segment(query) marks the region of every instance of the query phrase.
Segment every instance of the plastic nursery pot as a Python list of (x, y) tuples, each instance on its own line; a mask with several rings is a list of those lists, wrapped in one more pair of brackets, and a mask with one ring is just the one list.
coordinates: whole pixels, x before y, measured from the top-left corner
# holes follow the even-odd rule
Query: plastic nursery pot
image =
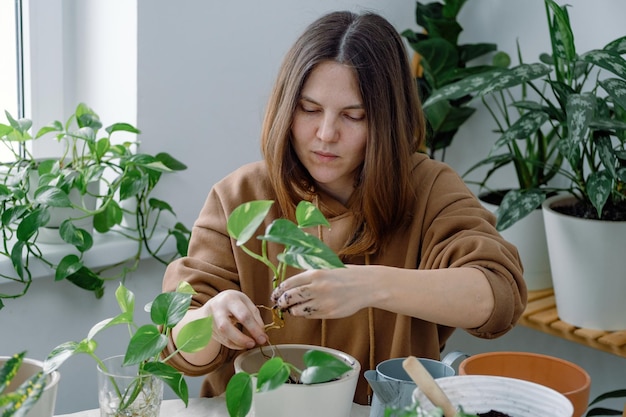
[(297, 415), (299, 417), (345, 417), (350, 415), (357, 382), (361, 367), (359, 362), (352, 356), (334, 349), (310, 345), (286, 344), (253, 349), (240, 354), (234, 361), (235, 372), (245, 371), (250, 374), (256, 373), (270, 355), (279, 355), (285, 361), (292, 364), (300, 369), (304, 369), (303, 356), (310, 349), (320, 350), (332, 354), (349, 364), (353, 368), (338, 379), (330, 382), (307, 385), (301, 384), (285, 384), (274, 390), (261, 393), (254, 393), (252, 408), (253, 415), (258, 416), (284, 417)]
[(571, 362), (552, 356), (526, 352), (489, 352), (471, 356), (465, 359), (460, 363), (458, 371), (459, 375), (489, 375), (509, 377), (533, 382), (550, 388), (564, 395), (573, 404), (574, 410), (573, 417), (580, 417), (584, 415), (588, 405), (591, 382), (589, 374), (581, 367)]
[[(57, 395), (57, 391), (60, 378), (60, 372), (54, 371), (48, 377), (45, 389), (37, 402), (27, 413), (25, 417), (53, 417)], [(11, 392), (21, 385), (26, 380), (43, 369), (43, 363), (34, 359), (24, 358), (23, 362), (8, 388), (7, 392)], [(5, 356), (0, 356), (0, 368), (10, 357)], [(2, 414), (3, 408), (0, 406), (0, 415)]]
[[(456, 408), (462, 407), (465, 413), (486, 413), (492, 410), (514, 417), (573, 417), (573, 405), (565, 396), (554, 390), (542, 385), (520, 379), (486, 375), (463, 375), (440, 378), (435, 380)], [(423, 410), (432, 411), (435, 407), (418, 387), (414, 392), (414, 401), (418, 401)]]

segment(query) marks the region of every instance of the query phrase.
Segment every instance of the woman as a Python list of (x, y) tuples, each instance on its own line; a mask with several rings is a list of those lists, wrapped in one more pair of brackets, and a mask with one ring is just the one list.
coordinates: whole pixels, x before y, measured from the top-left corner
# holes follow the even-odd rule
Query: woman
[[(313, 22), (286, 55), (268, 105), (262, 133), (263, 161), (243, 166), (213, 186), (193, 228), (188, 256), (172, 263), (166, 271), (163, 288), (172, 291), (180, 280), (188, 281), (199, 294), (193, 298), (197, 308), (189, 312), (182, 323), (209, 315), (213, 317), (213, 340), (204, 351), (175, 357), (173, 364), (190, 375), (207, 375), (202, 394), (208, 396), (221, 394), (233, 373), (232, 360), (239, 351), (268, 343), (302, 343), (329, 346), (349, 353), (361, 362), (363, 369), (372, 369), (382, 360), (410, 355), (439, 359), (440, 352), (456, 327), (482, 338), (496, 338), (512, 328), (525, 307), (526, 294), (518, 252), (495, 231), (493, 215), (483, 208), (456, 173), (447, 166), (416, 152), (424, 138), (424, 121), (403, 42), (393, 27), (379, 15), (333, 12)], [(316, 204), (331, 222), (331, 228), (319, 230), (320, 238), (340, 255), (348, 268), (296, 272), (272, 293), (272, 272), (237, 248), (226, 232), (226, 220), (234, 208), (245, 202), (260, 199), (276, 200), (266, 224), (278, 217), (293, 217), (296, 204), (304, 198)], [(270, 313), (256, 306), (275, 304), (287, 311), (285, 328), (264, 332), (264, 323), (271, 322)], [(354, 400), (362, 405), (368, 402), (367, 382), (360, 378)]]

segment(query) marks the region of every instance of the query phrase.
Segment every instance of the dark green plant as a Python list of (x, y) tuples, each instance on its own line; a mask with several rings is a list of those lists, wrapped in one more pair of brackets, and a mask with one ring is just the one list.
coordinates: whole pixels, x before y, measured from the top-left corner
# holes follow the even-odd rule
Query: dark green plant
[(8, 359), (0, 369), (0, 412), (2, 416), (23, 417), (28, 412), (41, 396), (45, 388), (47, 375), (42, 371), (36, 373), (26, 380), (18, 387), (9, 393), (7, 388), (17, 373), (23, 362), (26, 352), (21, 352)]
[[(546, 173), (558, 168), (558, 176), (566, 179), (569, 183), (567, 187), (553, 188), (514, 189), (507, 195), (508, 201), (499, 208), (499, 218), (506, 219), (507, 224), (512, 224), (543, 203), (547, 191), (562, 191), (572, 194), (578, 202), (576, 209), (581, 217), (623, 221), (626, 209), (626, 61), (622, 56), (626, 51), (626, 36), (615, 39), (601, 49), (595, 49), (581, 54), (577, 52), (566, 6), (559, 6), (552, 0), (544, 0), (551, 43), (551, 54), (542, 54), (538, 63), (524, 64), (510, 70), (493, 70), (485, 74), (470, 77), (434, 92), (426, 103), (426, 107), (434, 105), (441, 100), (449, 100), (469, 94), (484, 97), (502, 94), (507, 89), (520, 85), (533, 91), (533, 98), (513, 99), (510, 104), (520, 116), (506, 126), (498, 142), (500, 147), (511, 150), (491, 161), (494, 167), (489, 174), (510, 162), (538, 167)], [(516, 153), (512, 142), (529, 140), (528, 135), (544, 135), (543, 140), (527, 154)], [(552, 155), (555, 148), (554, 160), (545, 157)]]
[(162, 351), (167, 346), (172, 328), (184, 317), (191, 304), (192, 297), (195, 292), (187, 282), (181, 282), (175, 291), (158, 294), (144, 309), (150, 316), (152, 323), (139, 325), (135, 316), (135, 296), (121, 282), (115, 294), (121, 313), (114, 317), (106, 319), (94, 325), (90, 330), (87, 337), (80, 342), (70, 341), (57, 346), (48, 356), (44, 363), (44, 370), (49, 373), (57, 369), (69, 358), (78, 354), (86, 354), (92, 357), (101, 369), (106, 370), (106, 366), (96, 353), (98, 344), (95, 338), (100, 332), (113, 326), (126, 325), (131, 336), (125, 351), (123, 366), (139, 365), (135, 384), (130, 384), (126, 392), (118, 389), (120, 401), (119, 412), (131, 405), (145, 382), (145, 375), (153, 375), (165, 382), (184, 403), (188, 405), (188, 388), (183, 374), (167, 363), (169, 359), (180, 352), (196, 352), (206, 347), (212, 335), (212, 316), (192, 321), (181, 328), (175, 341), (176, 350), (166, 357), (162, 357)]
[[(469, 63), (496, 51), (497, 45), (492, 43), (458, 44), (459, 36), (463, 29), (457, 19), (459, 13), (466, 0), (443, 0), (443, 2), (433, 2), (425, 4), (416, 1), (415, 15), (417, 24), (424, 32), (417, 32), (411, 29), (404, 30), (402, 34), (415, 52), (414, 58), (419, 61), (417, 65), (417, 81), (422, 101), (427, 100), (433, 91), (471, 75), (484, 73), (495, 66), (508, 66), (509, 58), (504, 52), (493, 54), (493, 65), (469, 65)], [(436, 104), (424, 109), (425, 115), (428, 122), (427, 139), (428, 154), (434, 159), (437, 151), (441, 151), (443, 161), (445, 157), (445, 151), (460, 127), (476, 110), (468, 105), (473, 96), (469, 94), (448, 100), (440, 100)]]
[[(2, 279), (21, 284), (21, 291), (13, 294), (0, 294), (0, 309), (3, 305), (2, 299), (14, 299), (24, 295), (32, 283), (31, 262), (36, 259), (55, 272), (55, 280), (66, 280), (101, 297), (106, 279), (123, 279), (128, 272), (136, 268), (143, 250), (166, 265), (172, 259), (161, 256), (163, 244), (170, 238), (176, 239), (177, 256), (186, 254), (190, 231), (179, 222), (172, 227), (165, 227), (161, 217), (166, 213), (175, 217), (175, 213), (167, 202), (155, 198), (150, 195), (164, 174), (186, 169), (185, 165), (166, 153), (154, 155), (135, 152), (136, 141), (126, 141), (116, 145), (111, 138), (115, 134), (138, 135), (140, 131), (128, 123), (114, 123), (101, 131), (103, 126), (97, 114), (82, 102), (64, 124), (56, 121), (38, 130), (34, 137), (29, 133), (33, 122), (28, 119), (15, 120), (7, 111), (8, 125), (0, 124), (0, 142), (14, 153), (14, 161), (3, 163), (0, 168), (0, 205), (2, 209), (1, 228), (3, 243), (0, 248), (0, 255), (11, 260), (15, 275), (1, 275)], [(83, 260), (95, 242), (91, 225), (97, 233), (120, 235), (136, 243), (136, 250), (125, 260), (116, 265), (96, 271), (85, 266)], [(60, 209), (74, 209), (58, 228), (60, 239), (73, 247), (59, 262), (50, 259), (41, 245), (39, 236), (49, 222), (53, 212)], [(28, 141), (54, 140), (62, 144), (62, 157), (37, 159), (28, 151)], [(85, 203), (90, 199), (98, 204), (92, 207)], [(164, 233), (163, 239), (156, 239)], [(124, 216), (131, 221), (123, 221)]]
[[(302, 229), (321, 225), (330, 226), (323, 214), (311, 203), (303, 201), (298, 204), (295, 215), (297, 224), (287, 219), (276, 219), (266, 229), (264, 234), (256, 237), (262, 241), (262, 249), (259, 255), (244, 245), (255, 235), (267, 216), (274, 202), (270, 200), (258, 200), (245, 203), (237, 207), (228, 218), (227, 227), (228, 233), (245, 253), (265, 264), (274, 273), (273, 288), (277, 287), (286, 278), (287, 266), (302, 269), (325, 269), (345, 267), (339, 258), (326, 244), (316, 237), (307, 233)], [(231, 417), (245, 417), (251, 408), (253, 393), (273, 390), (287, 382), (290, 377), (305, 384), (311, 384), (330, 381), (349, 371), (351, 367), (339, 359), (325, 352), (310, 350), (304, 356), (306, 368), (301, 370), (277, 356), (264, 363), (256, 375), (240, 372), (234, 375), (227, 385), (226, 394), (227, 409)], [(284, 249), (275, 260), (268, 259), (267, 242), (283, 245)], [(276, 308), (272, 308), (273, 322), (267, 325), (265, 329), (282, 327), (282, 312)]]
[(598, 396), (590, 402), (585, 417), (604, 416), (622, 416), (625, 408), (620, 410), (609, 408), (602, 406), (597, 405), (601, 403), (613, 399), (626, 397), (626, 389), (621, 389), (607, 392), (602, 394)]

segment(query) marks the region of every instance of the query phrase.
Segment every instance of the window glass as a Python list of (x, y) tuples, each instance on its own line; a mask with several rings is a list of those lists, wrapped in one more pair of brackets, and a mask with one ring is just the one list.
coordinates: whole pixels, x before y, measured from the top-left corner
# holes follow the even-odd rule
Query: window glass
[[(0, 123), (4, 124), (8, 124), (5, 114), (5, 109), (14, 117), (22, 116), (18, 99), (19, 88), (18, 87), (18, 38), (16, 20), (16, 8), (20, 6), (20, 2), (13, 0), (0, 0), (0, 54), (2, 62), (0, 66)], [(4, 146), (0, 146), (0, 161), (6, 161), (13, 158), (13, 154)]]

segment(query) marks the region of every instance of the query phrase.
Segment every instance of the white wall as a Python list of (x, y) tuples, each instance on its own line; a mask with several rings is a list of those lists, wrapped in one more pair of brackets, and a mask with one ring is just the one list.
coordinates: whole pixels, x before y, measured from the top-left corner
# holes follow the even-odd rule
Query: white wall
[[(65, 40), (66, 51), (93, 51), (91, 45), (106, 49), (107, 59), (99, 61), (94, 74), (68, 77), (80, 68), (91, 72), (94, 66), (71, 56), (65, 64), (74, 66), (63, 71), (65, 83), (63, 104), (84, 100), (112, 120), (135, 121), (142, 131), (142, 150), (150, 153), (168, 151), (190, 166), (187, 171), (166, 179), (158, 192), (171, 201), (180, 218), (189, 225), (193, 222), (211, 185), (239, 165), (259, 158), (258, 138), (265, 102), (283, 55), (294, 39), (311, 20), (332, 9), (372, 9), (386, 16), (399, 29), (414, 28), (414, 1), (384, 0), (353, 1), (343, 0), (269, 0), (265, 1), (147, 0), (130, 1), (126, 0), (33, 0), (43, 5), (60, 4), (67, 10), (60, 14), (70, 21), (82, 41), (75, 43)], [(91, 295), (66, 284), (42, 278), (34, 283), (28, 295), (0, 312), (0, 351), (12, 353), (25, 348), (36, 357), (41, 357), (60, 342), (83, 337), (92, 323), (116, 313), (109, 286), (106, 300), (95, 301)], [(519, 38), (528, 60), (534, 60), (547, 43), (543, 3), (539, 0), (479, 0), (468, 2), (462, 12), (463, 39), (468, 42), (495, 40), (501, 48), (514, 53), (515, 37)], [(489, 341), (478, 340), (458, 331), (447, 347), (473, 353), (489, 350), (524, 350), (548, 353), (581, 363), (593, 376), (592, 394), (624, 386), (626, 360), (524, 328), (518, 328), (500, 339)], [(580, 50), (602, 45), (623, 32), (626, 4), (621, 0), (569, 0), (571, 18)], [(96, 406), (95, 375), (92, 362), (77, 359), (63, 368), (57, 413), (67, 413)], [(488, 121), (478, 113), (448, 152), (447, 161), (461, 172), (490, 147)], [(127, 282), (145, 300), (150, 299), (160, 288), (163, 268), (148, 260)], [(128, 64), (134, 60), (127, 52), (135, 47), (137, 55), (136, 74)], [(136, 33), (126, 17), (137, 15)], [(114, 338), (106, 342), (105, 351), (113, 350)], [(197, 380), (192, 380), (191, 395), (197, 393)], [(116, 73), (120, 66), (126, 67), (124, 75)], [(127, 82), (136, 78), (137, 88)], [(43, 47), (42, 53), (55, 53)]]

